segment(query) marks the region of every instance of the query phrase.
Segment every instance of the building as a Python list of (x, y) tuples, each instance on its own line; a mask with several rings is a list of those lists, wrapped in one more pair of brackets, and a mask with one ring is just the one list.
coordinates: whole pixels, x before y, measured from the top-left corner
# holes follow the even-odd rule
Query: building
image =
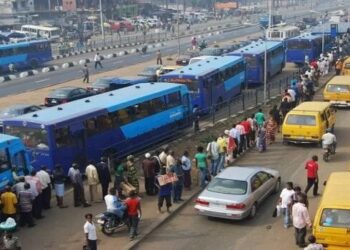
[(0, 14), (7, 14), (26, 13), (33, 12), (34, 10), (34, 0), (0, 0)]

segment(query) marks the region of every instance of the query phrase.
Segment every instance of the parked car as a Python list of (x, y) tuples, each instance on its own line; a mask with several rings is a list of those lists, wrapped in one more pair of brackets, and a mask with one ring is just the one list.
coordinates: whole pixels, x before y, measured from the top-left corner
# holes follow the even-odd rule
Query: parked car
[(279, 192), (281, 184), (281, 178), (279, 172), (272, 169), (260, 167), (228, 167), (214, 178), (200, 194), (196, 200), (195, 208), (199, 214), (211, 217), (223, 218), (233, 220), (240, 220), (248, 217), (252, 218), (256, 215), (257, 209), (264, 199), (268, 197), (270, 194)]
[(223, 50), (223, 54), (231, 52), (239, 48), (239, 45), (237, 44), (228, 44), (226, 45), (221, 46), (219, 47)]
[(48, 107), (57, 105), (84, 98), (92, 95), (92, 93), (87, 90), (83, 88), (71, 87), (64, 87), (53, 90), (45, 99), (45, 106), (49, 106)]
[(224, 52), (225, 51), (221, 48), (211, 47), (213, 48), (206, 48), (200, 51), (199, 54), (201, 56), (221, 56)]
[(191, 58), (199, 56), (199, 52), (197, 51), (188, 51), (184, 53), (184, 54), (177, 58), (176, 63), (176, 65), (180, 66), (184, 66), (188, 65)]
[(86, 89), (94, 94), (96, 94), (114, 90), (117, 89), (123, 88), (129, 86), (133, 84), (142, 83), (148, 82), (149, 81), (148, 77), (134, 76), (126, 76), (122, 77), (105, 77), (97, 79), (91, 86)]
[(300, 30), (305, 30), (307, 28), (305, 23), (301, 21), (299, 21), (294, 24), (297, 28), (298, 27)]
[(168, 73), (178, 69), (182, 67), (183, 66), (175, 65), (167, 65), (169, 66), (163, 65), (158, 71), (157, 69), (156, 75), (157, 73), (157, 77), (161, 77), (160, 76)]
[(154, 66), (149, 66), (144, 69), (143, 71), (138, 74), (138, 76), (142, 76), (147, 77), (151, 80), (149, 81), (157, 81), (157, 72), (161, 67), (163, 65), (152, 65)]

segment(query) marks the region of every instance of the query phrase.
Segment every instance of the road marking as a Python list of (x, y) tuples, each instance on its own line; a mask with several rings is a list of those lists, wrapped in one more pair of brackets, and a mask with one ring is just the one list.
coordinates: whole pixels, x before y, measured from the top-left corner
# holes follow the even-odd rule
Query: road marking
[(41, 80), (35, 81), (35, 83), (39, 83), (44, 82), (50, 79), (48, 78), (46, 78)]

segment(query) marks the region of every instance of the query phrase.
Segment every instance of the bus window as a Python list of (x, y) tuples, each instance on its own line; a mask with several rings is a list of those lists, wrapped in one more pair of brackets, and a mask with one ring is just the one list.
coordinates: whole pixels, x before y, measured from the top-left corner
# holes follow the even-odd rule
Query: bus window
[(102, 115), (97, 118), (97, 126), (101, 132), (102, 131), (111, 129), (116, 126), (115, 125), (115, 124), (109, 115)]
[(25, 154), (25, 153), (22, 149), (22, 151), (15, 153), (12, 158), (12, 168), (16, 167), (17, 173), (23, 172), (24, 174), (28, 174), (26, 163)]
[(47, 131), (43, 129), (23, 127), (7, 126), (5, 129), (7, 134), (9, 134), (21, 138), (26, 146), (30, 148), (35, 148), (48, 149), (48, 140)]
[(70, 132), (69, 127), (65, 127), (63, 128), (59, 128), (55, 130), (55, 139), (56, 147), (59, 148), (71, 145), (73, 144), (72, 137), (71, 133)]
[(0, 172), (6, 171), (6, 170), (10, 169), (10, 165), (8, 149), (6, 148), (1, 148), (0, 151)]
[(87, 134), (87, 136), (91, 136), (97, 133), (98, 132), (97, 123), (95, 118), (92, 118), (85, 121), (85, 127)]
[(181, 104), (181, 99), (180, 94), (179, 92), (175, 92), (167, 95), (169, 96), (167, 98), (168, 100), (167, 104), (168, 108), (177, 106)]
[(165, 102), (164, 97), (158, 97), (160, 98), (156, 98), (149, 101), (149, 110), (150, 114), (152, 114), (160, 112), (165, 110), (166, 109), (166, 105)]
[(141, 103), (134, 106), (134, 111), (135, 117), (134, 115), (134, 120), (141, 119), (145, 117), (149, 116), (149, 107), (148, 102), (143, 102), (145, 103)]
[(123, 108), (125, 109), (118, 110), (118, 119), (120, 123), (120, 125), (123, 125), (128, 123), (132, 121), (132, 117), (129, 111), (128, 112), (128, 108)]

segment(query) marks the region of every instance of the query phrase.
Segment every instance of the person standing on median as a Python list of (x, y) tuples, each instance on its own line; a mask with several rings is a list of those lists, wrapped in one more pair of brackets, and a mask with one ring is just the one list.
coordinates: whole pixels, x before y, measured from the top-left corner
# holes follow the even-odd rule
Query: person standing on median
[(141, 204), (140, 199), (137, 195), (136, 191), (132, 190), (129, 197), (125, 200), (125, 204), (127, 207), (127, 212), (129, 220), (130, 230), (129, 232), (130, 240), (134, 240), (134, 239), (138, 234), (138, 229), (139, 221), (142, 215)]
[(46, 166), (42, 166), (41, 170), (37, 172), (36, 176), (38, 177), (42, 185), (42, 205), (43, 209), (50, 209), (51, 207), (50, 202), (51, 204), (51, 190), (52, 192), (51, 185), (51, 178), (49, 174)]
[(81, 206), (82, 204), (84, 207), (88, 207), (92, 206), (90, 204), (86, 202), (84, 188), (82, 176), (77, 163), (73, 163), (71, 168), (69, 169), (68, 174), (69, 177), (73, 186), (73, 192), (74, 206), (77, 207)]
[(63, 205), (63, 200), (65, 188), (65, 184), (64, 184), (66, 176), (65, 178), (65, 176), (63, 168), (60, 164), (57, 164), (54, 169), (53, 172), (53, 178), (55, 193), (56, 194), (57, 206), (60, 208), (66, 208), (69, 206)]
[(174, 192), (173, 199), (173, 203), (176, 203), (184, 201), (182, 198), (182, 194), (184, 182), (184, 172), (182, 168), (182, 164), (181, 159), (177, 159), (175, 165), (171, 167), (171, 172), (175, 174), (176, 175), (178, 179), (177, 181), (173, 183), (173, 194)]
[(165, 199), (167, 210), (168, 214), (169, 213), (171, 212), (170, 208), (172, 205), (171, 201), (172, 183), (168, 183), (161, 186), (157, 177), (159, 177), (164, 174), (170, 175), (172, 174), (169, 169), (163, 167), (160, 173), (156, 178), (155, 184), (159, 190), (158, 195), (158, 213), (161, 214), (164, 201)]
[(111, 181), (111, 177), (109, 167), (107, 164), (107, 158), (105, 157), (101, 157), (101, 160), (96, 166), (97, 171), (99, 180), (101, 184), (102, 192), (102, 200), (104, 200), (104, 198), (108, 193), (109, 184)]
[(97, 189), (99, 182), (99, 178), (96, 167), (94, 166), (92, 161), (89, 161), (89, 163), (85, 170), (85, 173), (86, 175), (89, 188), (90, 200), (91, 203), (97, 200)]
[(305, 242), (306, 230), (307, 227), (311, 228), (312, 225), (311, 222), (307, 207), (306, 206), (304, 197), (299, 195), (297, 198), (297, 203), (295, 203), (292, 207), (292, 211), (293, 225), (295, 229), (295, 239), (296, 245), (297, 245), (302, 248), (306, 246)]
[(255, 119), (257, 123), (258, 127), (262, 127), (263, 126), (265, 121), (265, 117), (264, 112), (263, 114), (261, 107), (255, 115)]
[(307, 185), (305, 189), (305, 194), (307, 194), (307, 193), (312, 186), (313, 186), (313, 195), (316, 196), (318, 195), (318, 169), (319, 167), (317, 161), (318, 163), (318, 156), (315, 155), (311, 157), (313, 158), (307, 162), (306, 163), (305, 168), (307, 171)]
[(83, 83), (89, 83), (89, 70), (87, 64), (85, 64), (82, 70), (83, 74)]
[(155, 179), (155, 174), (156, 162), (151, 159), (151, 155), (150, 153), (146, 153), (145, 155), (145, 159), (142, 161), (141, 165), (144, 175), (145, 186), (146, 194), (151, 196), (156, 194), (155, 185), (154, 187)]
[(181, 159), (183, 172), (184, 172), (184, 186), (187, 190), (191, 190), (191, 175), (192, 163), (189, 157), (189, 155), (188, 151), (184, 151), (183, 155)]
[(97, 53), (94, 58), (95, 65), (95, 69), (97, 69), (97, 65), (102, 69), (103, 68), (101, 62), (101, 57), (99, 53)]
[(194, 159), (195, 157), (196, 169), (197, 167), (200, 171), (200, 185), (201, 189), (204, 189), (208, 173), (207, 164), (207, 155), (203, 152), (204, 150), (202, 146), (199, 146), (197, 149), (197, 154), (196, 152)]
[(17, 199), (16, 195), (13, 193), (10, 186), (6, 186), (5, 191), (6, 192), (2, 193), (0, 198), (2, 207), (2, 216), (1, 221), (5, 221), (10, 217), (16, 220), (16, 207), (18, 202)]
[(160, 50), (157, 50), (156, 55), (157, 59), (156, 60), (156, 64), (158, 65), (162, 65), (162, 56)]
[(216, 176), (218, 170), (219, 158), (219, 150), (220, 150), (218, 145), (216, 141), (217, 141), (217, 137), (210, 142), (208, 143), (207, 147), (207, 151), (208, 159), (210, 159), (211, 163), (211, 175)]

